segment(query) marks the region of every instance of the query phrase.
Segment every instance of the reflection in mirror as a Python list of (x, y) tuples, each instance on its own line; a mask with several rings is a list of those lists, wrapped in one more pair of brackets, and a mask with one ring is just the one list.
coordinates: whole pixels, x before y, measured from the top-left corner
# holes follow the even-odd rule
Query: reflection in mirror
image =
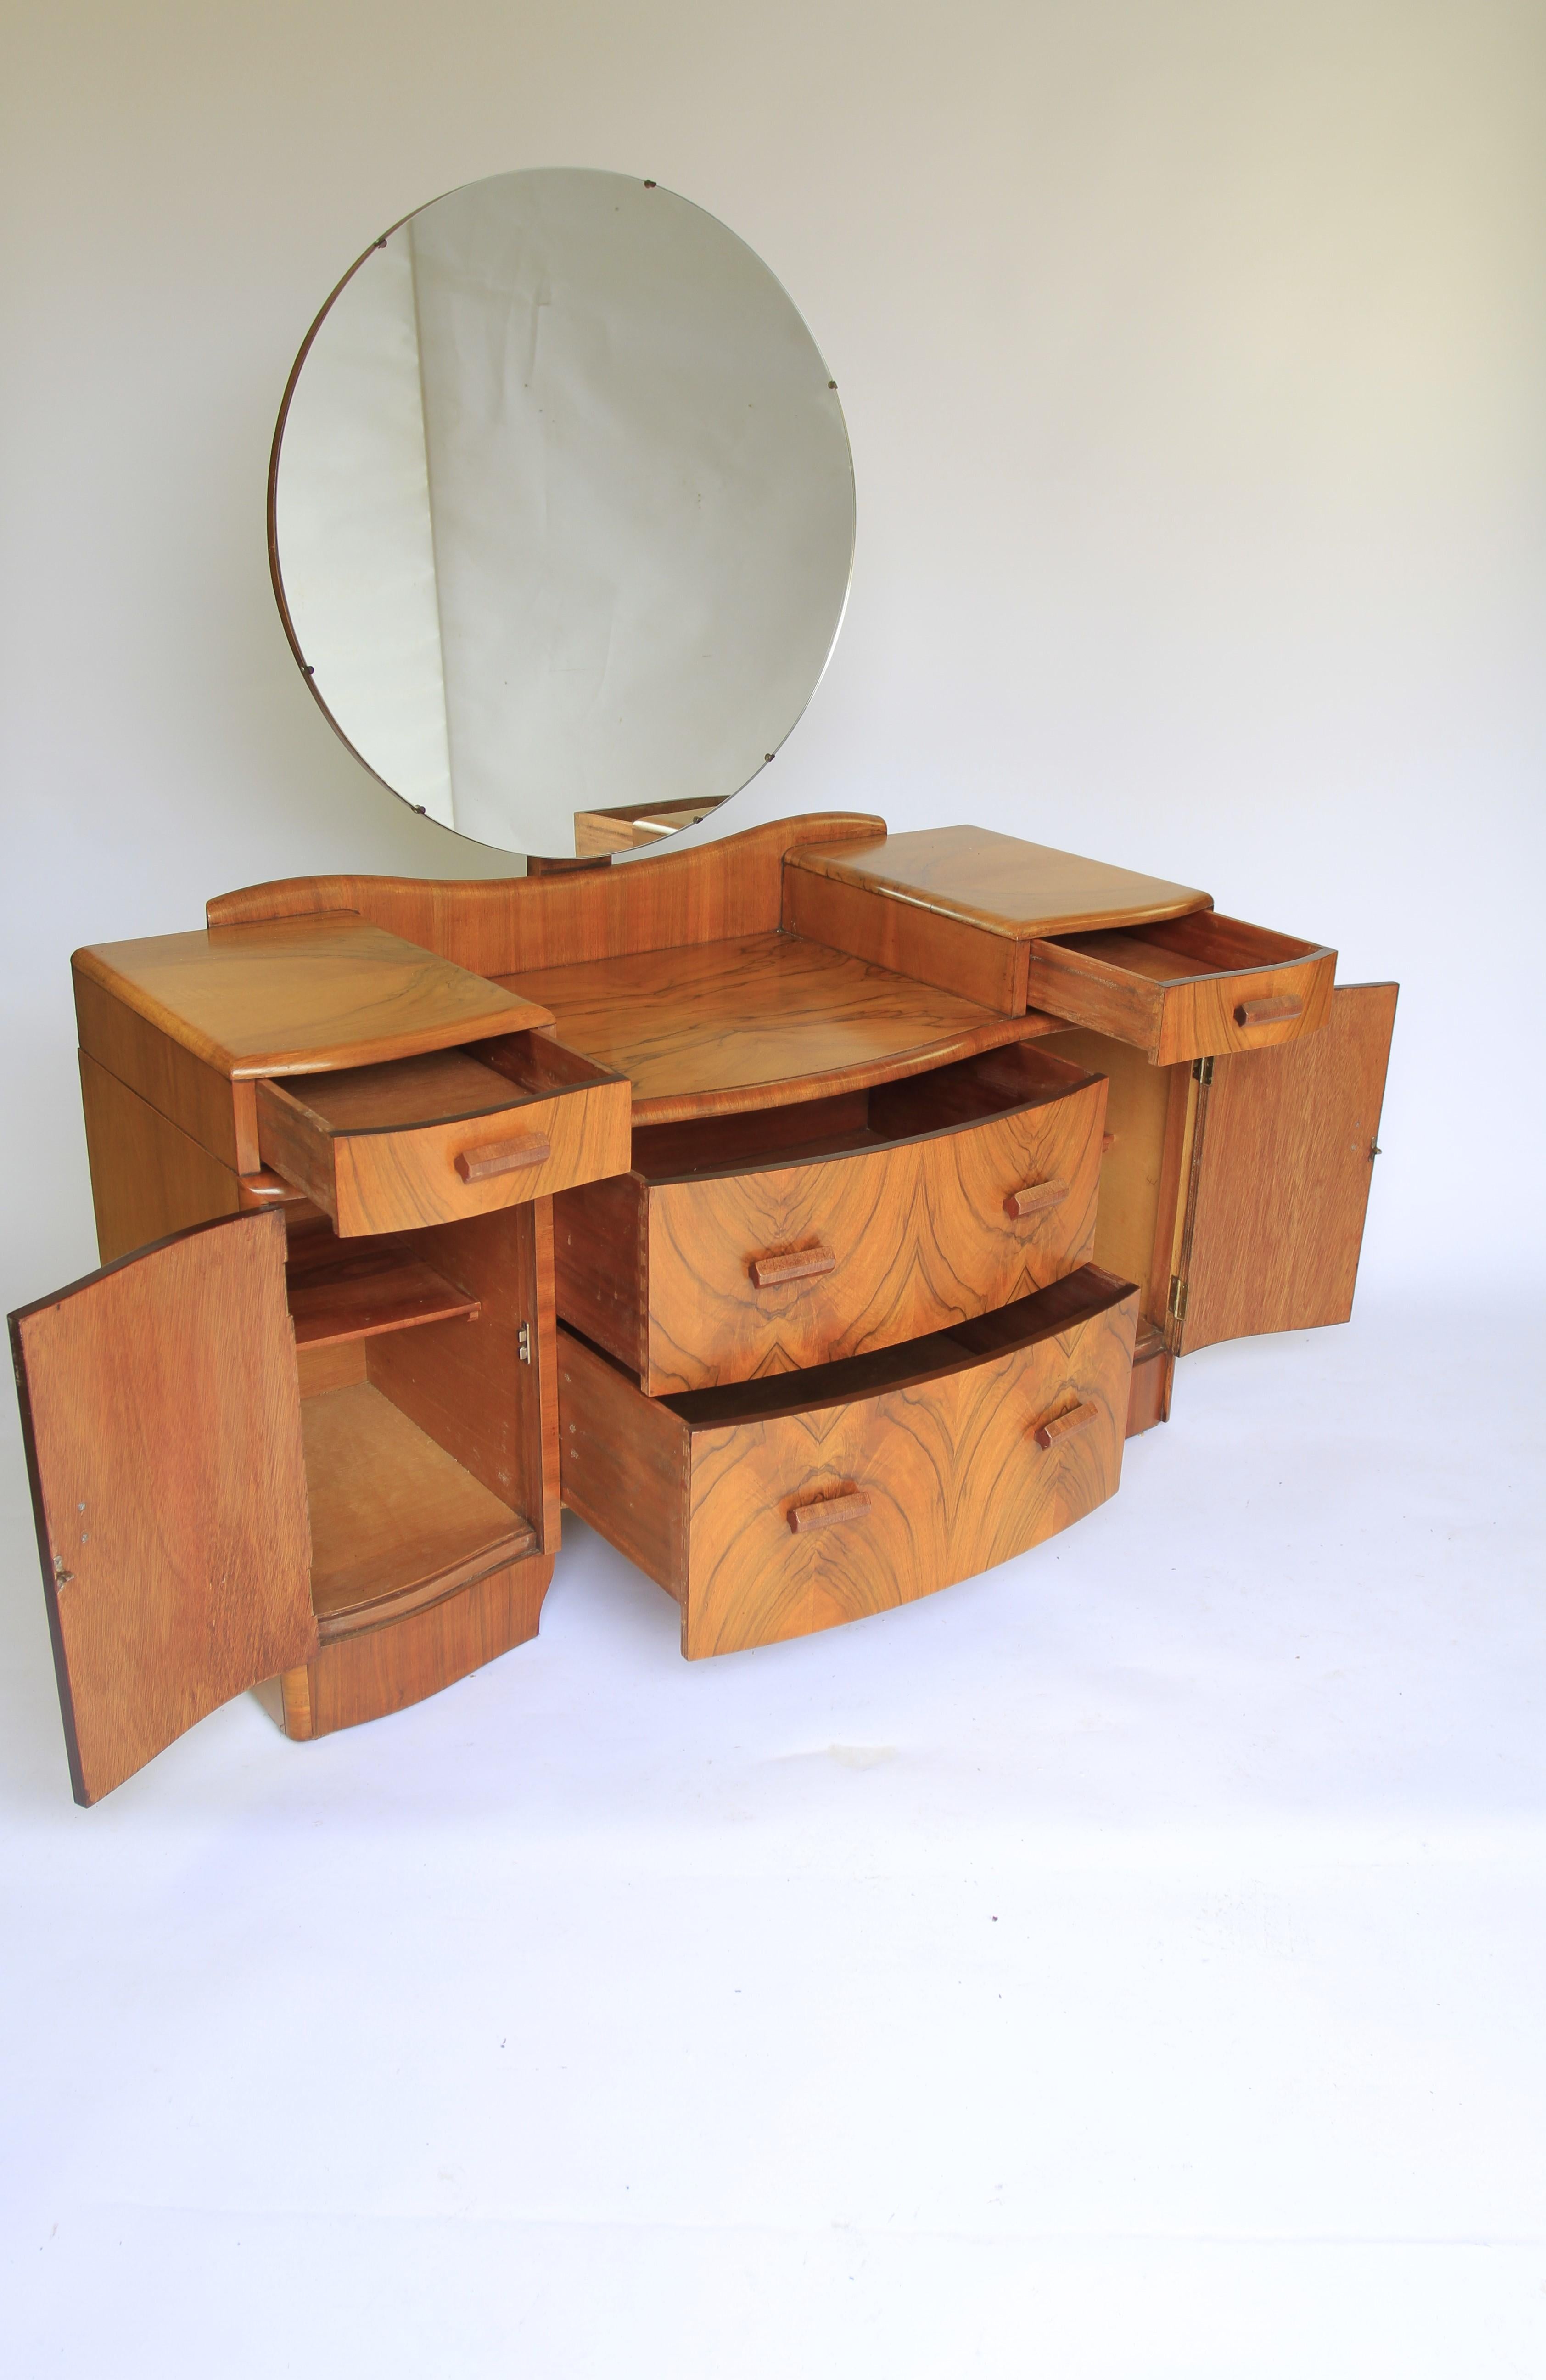
[(668, 191), (613, 174), (565, 169), (505, 174), (423, 207), (369, 249), (328, 301), (296, 362), (276, 434), (271, 485), (271, 546), (276, 590), (296, 656), (332, 724), (387, 787), (447, 828), (503, 849), (554, 856), (625, 850), (705, 816), (764, 766), (801, 715), (826, 665), (846, 603), (853, 541), (853, 481), (846, 429), (827, 368), (781, 285), (750, 249), (713, 217)]

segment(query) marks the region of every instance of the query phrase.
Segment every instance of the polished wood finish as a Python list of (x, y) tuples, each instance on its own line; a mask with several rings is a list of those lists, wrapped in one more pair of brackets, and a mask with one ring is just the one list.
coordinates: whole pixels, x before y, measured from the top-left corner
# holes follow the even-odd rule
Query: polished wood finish
[(796, 1534), (864, 1520), (874, 1509), (873, 1498), (846, 1481), (839, 1484), (836, 1492), (824, 1494), (791, 1507), (788, 1515), (789, 1526)]
[(276, 1678), (259, 1690), (263, 1705), (292, 1739), (308, 1740), (396, 1713), (441, 1691), (537, 1634), (541, 1607), (552, 1573), (553, 1557), (550, 1555), (522, 1558), (388, 1625), (348, 1633), (324, 1644), (309, 1662)]
[(1126, 1434), (1130, 1439), (1168, 1419), (1170, 1392), (1175, 1359), (1166, 1350), (1162, 1331), (1152, 1322), (1141, 1322), (1134, 1353)]
[(253, 1084), (248, 1081), (233, 1082), (82, 971), (78, 958), (72, 972), (80, 1049), (230, 1171), (242, 1173), (257, 1170), (259, 1162)]
[(1210, 913), (1166, 923), (1032, 943), (1028, 991), (1032, 1005), (1142, 1049), (1154, 1064), (1166, 1065), (1211, 1055), (1274, 1046), (1318, 1030), (1326, 1017), (1335, 976), (1335, 953), (1328, 949)]
[(1290, 1047), (1215, 1060), (1196, 1130), (1184, 1265), (1186, 1308), (1178, 1329), (1178, 1351), (1186, 1354), (1226, 1338), (1345, 1321), (1351, 1311), (1396, 1002), (1394, 983), (1338, 988), (1323, 1031)]
[[(993, 1566), (1065, 1527), (1115, 1490), (1119, 1475), (1137, 1303), (1135, 1291), (1091, 1269), (960, 1330), (777, 1382), (761, 1380), (658, 1402), (646, 1399), (598, 1351), (561, 1330), (560, 1378), (566, 1421), (562, 1442), (564, 1500), (679, 1598), (684, 1652), (689, 1658), (789, 1638), (899, 1605)], [(858, 1527), (791, 1525), (791, 1513), (821, 1497), (865, 1496), (872, 1506)], [(1089, 1425), (1039, 1447), (1035, 1430), (1084, 1402), (1097, 1409)]]
[(1061, 1411), (1042, 1421), (1033, 1433), (1036, 1444), (1044, 1449), (1049, 1449), (1074, 1433), (1096, 1423), (1101, 1417), (1101, 1408), (1086, 1400)]
[[(1004, 1211), (1013, 1220), (1023, 1220), (1064, 1206), (1069, 1195), (1069, 1184), (1059, 1177), (1055, 1176), (1028, 1184), (1010, 1191), (1003, 1199)], [(1101, 1147), (1104, 1155), (1106, 1138), (1103, 1131)]]
[[(1213, 913), (1207, 895), (969, 828), (888, 838), (878, 820), (828, 813), (615, 867), (603, 856), (475, 885), (328, 877), (254, 889), (211, 905), (209, 931), (78, 954), (82, 1079), (102, 1245), (114, 1250), (208, 1215), (230, 1218), (167, 1246), (265, 1233), (264, 1322), (178, 1257), (150, 1304), (89, 1306), (92, 1282), (16, 1318), (40, 1526), (78, 1791), (103, 1791), (220, 1697), (271, 1669), (263, 1695), (290, 1733), (310, 1735), (399, 1708), (534, 1633), (559, 1537), (560, 1492), (677, 1596), (689, 1655), (771, 1641), (902, 1602), (996, 1561), (1072, 1521), (1115, 1487), (1123, 1438), (1167, 1417), (1176, 1352), (1238, 1332), (1340, 1318), (1349, 1305), (1394, 991), (1331, 995), (1332, 953)], [(78, 1474), (110, 1511), (116, 1567), (74, 1572), (56, 1543)], [(75, 1310), (97, 1322), (54, 1342), (46, 1320)], [(556, 1269), (568, 1318), (560, 1415)], [(255, 1606), (239, 1658), (234, 1585)]]
[[(625, 1168), (630, 1151), (630, 1089), (623, 1079), (591, 1069), (584, 1080), (555, 1082), (555, 1074), (582, 1062), (532, 1036), (525, 1038), (525, 1080), (510, 1042), (502, 1046), (502, 1072), (463, 1051), (447, 1052), (287, 1082), (263, 1081), (258, 1086), (259, 1146), (265, 1163), (302, 1190), (345, 1237), (406, 1230), (489, 1212)], [(518, 1162), (511, 1162), (512, 1144), (523, 1144)]]
[(985, 929), (979, 921), (912, 901), (882, 896), (868, 883), (848, 881), (797, 863), (785, 868), (782, 917), (785, 930), (972, 1001), (994, 1012), (1018, 1016), (1026, 1010), (1029, 941)]
[(816, 1245), (779, 1254), (765, 1254), (752, 1258), (746, 1268), (753, 1286), (759, 1290), (782, 1286), (793, 1281), (816, 1278), (836, 1270), (837, 1258), (830, 1249)]
[(458, 1155), (453, 1161), (453, 1169), (462, 1181), (472, 1184), (523, 1172), (547, 1164), (553, 1154), (550, 1140), (534, 1133), (490, 1143)]
[(330, 916), (227, 927), (83, 949), (74, 955), (76, 972), (222, 1077), (247, 1078), (355, 1066), (440, 1049), (550, 1022), (541, 1009), (356, 916)]
[(81, 1050), (79, 1066), (86, 1135), (100, 1257), (104, 1264), (194, 1224), (237, 1212), (241, 1205), (237, 1175)]
[(297, 1385), (284, 1292), (284, 1230), (279, 1216), (248, 1216), (210, 1223), (108, 1268), (11, 1317), (11, 1332), (53, 1645), (76, 1799), (90, 1803), (127, 1779), (209, 1711), (277, 1670), (303, 1661), (318, 1642), (309, 1593), (309, 1539)]
[(349, 1385), (367, 1378), (367, 1351), (365, 1338), (327, 1340), (316, 1345), (298, 1345), (296, 1349), (296, 1372), (302, 1399), (336, 1387)]
[[(401, 1237), (341, 1243), (324, 1224), (304, 1224), (292, 1235), (288, 1281), (296, 1330), (313, 1545), (312, 1594), (324, 1644), (359, 1629), (383, 1630), (479, 1575), (532, 1551), (552, 1554), (560, 1540), (550, 1202), (545, 1202)], [(380, 1281), (380, 1305), (362, 1317), (351, 1295)], [(302, 1340), (315, 1313), (325, 1320), (332, 1304), (333, 1335)], [(438, 1311), (414, 1311), (413, 1279), (422, 1278)]]
[(615, 866), (565, 876), (451, 881), (340, 875), (286, 880), (232, 892), (206, 905), (210, 925), (350, 911), (480, 976), (489, 977), (769, 933), (779, 926), (784, 854), (797, 842), (806, 847), (885, 831), (883, 821), (868, 813), (823, 813), (770, 822), (690, 850), (670, 850)]
[(632, 1080), (634, 1123), (662, 1122), (808, 1100), (933, 1067), (1057, 1026), (995, 1015), (975, 1004), (812, 942), (772, 932), (738, 941), (706, 944), (525, 974), (508, 980), (552, 1010), (562, 1042)]
[(534, 1549), (537, 1533), (526, 1517), (487, 1488), (369, 1381), (308, 1397), (301, 1407), (312, 1537), (311, 1594), (322, 1640), (414, 1608), (455, 1585)]
[(1286, 1022), (1302, 1015), (1304, 1003), (1299, 994), (1246, 1000), (1237, 1004), (1234, 1014), (1237, 1026), (1251, 1028), (1272, 1023)]
[(318, 1348), (450, 1319), (477, 1320), (479, 1303), (448, 1282), (421, 1259), (412, 1237), (344, 1245), (325, 1227), (292, 1238), (286, 1274), (288, 1301), (297, 1349)]
[[(623, 1179), (573, 1192), (556, 1203), (561, 1312), (637, 1374), (647, 1393), (658, 1395), (824, 1362), (918, 1336), (1020, 1297), (1075, 1269), (1088, 1258), (1095, 1228), (1105, 1087), (1074, 1066), (1019, 1045), (877, 1089), (804, 1148), (782, 1147), (760, 1167), (740, 1159), (741, 1133), (729, 1134), (728, 1165), (717, 1121), (634, 1134), (635, 1168)], [(1061, 1182), (1064, 1195), (1016, 1218), (1008, 1196), (1019, 1184)]]
[(1185, 1198), (1185, 1145), (1190, 1104), (1196, 1091), (1190, 1066), (1156, 1067), (1132, 1046), (1087, 1030), (1062, 1030), (1036, 1046), (1107, 1079), (1107, 1145), (1103, 1154), (1093, 1248), (1093, 1260), (1107, 1270), (1141, 1283), (1142, 1315), (1164, 1323)]
[(1212, 906), (1209, 894), (980, 827), (961, 825), (873, 836), (845, 844), (827, 840), (819, 849), (798, 845), (790, 855), (788, 867), (852, 885), (887, 901), (901, 903), (972, 925), (984, 933), (1010, 941), (1178, 916)]
[(370, 1339), (366, 1350), (368, 1378), (489, 1490), (533, 1521), (541, 1551), (553, 1552), (560, 1542), (551, 1202), (543, 1200), (471, 1220), (415, 1233), (413, 1244), (438, 1273), (478, 1304), (477, 1318)]

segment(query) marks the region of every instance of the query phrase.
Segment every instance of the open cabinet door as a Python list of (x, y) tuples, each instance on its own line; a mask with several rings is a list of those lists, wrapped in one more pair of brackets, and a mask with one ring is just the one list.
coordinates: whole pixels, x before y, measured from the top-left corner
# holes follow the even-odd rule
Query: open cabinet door
[(284, 1219), (274, 1210), (206, 1223), (130, 1256), (9, 1318), (56, 1671), (76, 1800), (94, 1803), (222, 1702), (308, 1658), (318, 1642), (310, 1595), (310, 1539), (294, 1339), (284, 1291)]
[(1264, 1050), (1217, 1057), (1199, 1098), (1182, 1265), (1172, 1307), (1175, 1351), (1184, 1354), (1227, 1339), (1345, 1321), (1350, 1316), (1398, 990), (1393, 983), (1337, 988), (1325, 1026), (1302, 1040)]

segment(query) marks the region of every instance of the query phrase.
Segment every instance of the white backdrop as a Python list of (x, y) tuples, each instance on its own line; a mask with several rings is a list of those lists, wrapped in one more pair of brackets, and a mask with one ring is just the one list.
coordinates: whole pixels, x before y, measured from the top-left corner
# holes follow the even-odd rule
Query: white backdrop
[[(783, 279), (839, 379), (860, 480), (857, 576), (843, 639), (810, 712), (739, 819), (852, 803), (904, 826), (970, 819), (1208, 887), (1225, 909), (1339, 946), (1345, 977), (1404, 982), (1362, 1298), (1352, 1331), (1195, 1359), (1172, 1427), (1133, 1448), (1124, 1496), (1045, 1559), (826, 1645), (680, 1673), (655, 1594), (579, 1530), (540, 1644), (426, 1709), (308, 1753), (284, 1747), (244, 1701), (95, 1815), (67, 1806), (13, 1421), (5, 1422), (4, 1753), (17, 1956), (5, 1968), (13, 2106), (6, 2223), (32, 2369), (319, 2369), (341, 2305), (378, 2371), (823, 2372), (990, 2369), (1138, 2374), (1538, 2370), (1543, 2208), (1517, 2143), (1542, 2129), (1540, 2046), (1520, 2014), (1540, 1937), (1540, 1643), (1520, 1525), (1540, 1323), (1505, 1324), (1541, 1268), (1538, 939), (1546, 592), (1546, 20), (1536, 0), (785, 0), (777, 10), (689, 0), (12, 4), (5, 31), (0, 713), (5, 806), (5, 1303), (30, 1298), (94, 1261), (66, 959), (76, 943), (194, 926), (211, 892), (305, 869), (500, 872), (385, 797), (331, 738), (291, 662), (267, 587), (262, 493), (272, 422), (298, 338), (363, 239), (441, 188), (518, 164), (587, 164), (658, 177), (730, 223)], [(971, 1947), (1012, 1883), (1021, 1895), (1008, 2037)], [(436, 2034), (448, 2000), (471, 2000), (478, 2056)], [(747, 1972), (764, 1977), (755, 2052), (732, 2028)], [(172, 2337), (162, 2321), (192, 2265), (211, 2277)]]

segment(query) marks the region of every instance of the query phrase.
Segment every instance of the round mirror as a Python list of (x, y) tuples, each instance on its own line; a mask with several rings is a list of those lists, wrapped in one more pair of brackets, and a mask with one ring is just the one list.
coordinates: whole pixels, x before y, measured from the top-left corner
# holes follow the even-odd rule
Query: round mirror
[(330, 297), (296, 360), (276, 431), (270, 484), (270, 553), (282, 617), (307, 680), (336, 731), (393, 793), (456, 832), (516, 853), (586, 856), (650, 841), (713, 810), (770, 759), (804, 709), (825, 667), (846, 605), (853, 542), (853, 478), (846, 429), (828, 368), (778, 279), (723, 224), (670, 191), (609, 172), (547, 169), (496, 176), (427, 204), (370, 247)]

